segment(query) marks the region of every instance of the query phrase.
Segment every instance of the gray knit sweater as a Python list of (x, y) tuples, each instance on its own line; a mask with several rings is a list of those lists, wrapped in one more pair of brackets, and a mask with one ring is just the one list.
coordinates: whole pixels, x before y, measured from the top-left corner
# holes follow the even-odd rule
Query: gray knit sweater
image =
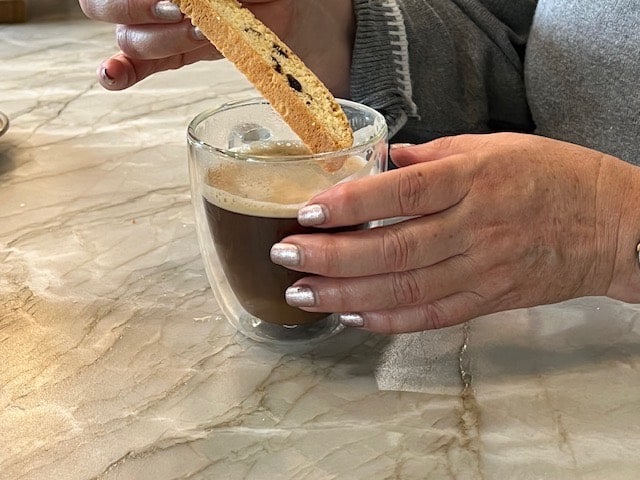
[(634, 0), (354, 0), (357, 20), (357, 29), (352, 71), (352, 98), (377, 108), (386, 115), (395, 141), (417, 143), (445, 135), (499, 131), (533, 132), (590, 147), (640, 165), (640, 2)]

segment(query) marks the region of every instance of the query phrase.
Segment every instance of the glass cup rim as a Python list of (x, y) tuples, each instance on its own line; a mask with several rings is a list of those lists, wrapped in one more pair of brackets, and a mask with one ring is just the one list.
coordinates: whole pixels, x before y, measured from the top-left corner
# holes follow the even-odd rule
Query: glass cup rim
[(385, 118), (381, 113), (366, 105), (345, 99), (336, 99), (340, 105), (356, 108), (365, 111), (380, 121), (383, 128), (365, 142), (353, 146), (336, 152), (326, 152), (315, 154), (289, 155), (282, 162), (274, 161), (272, 155), (265, 155), (247, 154), (211, 145), (199, 138), (196, 133), (197, 127), (208, 118), (215, 114), (230, 110), (246, 105), (269, 104), (267, 100), (261, 97), (253, 97), (248, 99), (224, 103), (218, 107), (208, 109), (195, 116), (189, 124), (187, 130), (187, 137), (189, 144), (210, 153), (216, 153), (228, 158), (236, 160), (250, 160), (255, 162), (266, 161), (270, 163), (285, 163), (315, 161), (326, 159), (337, 155), (346, 156), (359, 152), (363, 149), (376, 144), (387, 135), (387, 128)]

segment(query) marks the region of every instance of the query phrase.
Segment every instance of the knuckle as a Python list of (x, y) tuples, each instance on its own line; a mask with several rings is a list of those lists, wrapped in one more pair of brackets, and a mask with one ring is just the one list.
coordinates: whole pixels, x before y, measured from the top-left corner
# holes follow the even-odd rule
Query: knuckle
[(402, 229), (394, 226), (389, 226), (384, 232), (381, 243), (383, 254), (383, 259), (385, 268), (395, 271), (404, 271), (408, 269), (411, 253), (413, 246)]
[(423, 316), (427, 330), (432, 330), (444, 328), (452, 325), (450, 318), (438, 302), (432, 302), (421, 306), (421, 315)]
[(87, 17), (95, 20), (111, 22), (122, 21), (130, 17), (130, 11), (131, 7), (128, 0), (122, 1), (88, 0), (80, 0), (80, 6), (83, 12)]
[(126, 54), (131, 53), (132, 49), (132, 43), (131, 34), (129, 28), (125, 25), (119, 24), (121, 25), (117, 25), (115, 33), (116, 41), (119, 48)]
[(83, 12), (88, 18), (96, 20), (100, 20), (104, 18), (104, 7), (102, 3), (95, 0), (79, 0), (80, 6)]
[(357, 308), (353, 309), (354, 298), (358, 298), (359, 291), (355, 288), (350, 288), (348, 284), (339, 280), (335, 282), (335, 279), (328, 279), (324, 282), (325, 286), (319, 290), (319, 296), (320, 300), (319, 305), (324, 306), (326, 311), (336, 312), (353, 311), (360, 310)]
[(340, 255), (341, 249), (334, 238), (330, 235), (327, 235), (320, 244), (314, 259), (318, 266), (318, 270), (317, 273), (328, 276), (338, 276), (341, 271), (341, 267), (344, 263)]
[(367, 315), (367, 322), (370, 327), (373, 322), (375, 332), (386, 335), (400, 333), (404, 333), (401, 316), (399, 316), (397, 312), (393, 310), (389, 310), (385, 311), (380, 311)]
[(117, 25), (116, 32), (116, 43), (123, 53), (132, 58), (143, 58), (148, 47), (148, 40), (145, 35), (138, 32), (133, 28), (126, 25)]
[(464, 140), (465, 136), (463, 133), (463, 135), (451, 136), (446, 136), (440, 137), (435, 139), (430, 142), (435, 148), (444, 149), (446, 150), (450, 148), (455, 146), (458, 141)]
[(424, 194), (423, 183), (423, 174), (420, 170), (412, 169), (401, 169), (399, 174), (396, 193), (401, 215), (413, 215), (421, 213), (420, 209), (422, 202), (422, 195)]
[(379, 322), (379, 326), (378, 331), (382, 334), (386, 335), (390, 335), (399, 333), (403, 333), (401, 325), (396, 316), (389, 315), (381, 316), (381, 321)]
[(355, 205), (357, 205), (358, 197), (354, 194), (353, 194), (351, 186), (347, 183), (343, 183), (337, 185), (332, 188), (332, 204), (338, 211), (342, 211), (348, 207), (352, 208)]
[(392, 275), (392, 291), (396, 305), (413, 305), (418, 304), (423, 300), (424, 296), (422, 292), (422, 286), (414, 273), (415, 272), (403, 272)]

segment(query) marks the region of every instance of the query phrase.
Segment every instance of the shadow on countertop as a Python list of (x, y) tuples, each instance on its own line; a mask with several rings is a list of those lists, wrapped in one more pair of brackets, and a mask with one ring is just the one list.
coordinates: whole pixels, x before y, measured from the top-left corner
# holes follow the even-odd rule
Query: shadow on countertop
[(5, 141), (0, 136), (0, 182), (5, 174), (15, 169), (15, 163), (13, 159), (14, 154), (15, 150), (15, 146)]

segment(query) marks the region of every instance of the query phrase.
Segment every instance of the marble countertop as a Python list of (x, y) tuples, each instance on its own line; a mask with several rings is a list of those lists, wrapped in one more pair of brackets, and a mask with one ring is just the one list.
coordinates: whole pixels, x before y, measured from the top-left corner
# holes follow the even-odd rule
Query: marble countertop
[(297, 351), (260, 345), (237, 336), (222, 315), (208, 285), (198, 249), (188, 186), (185, 138), (186, 122), (204, 109), (253, 95), (253, 90), (227, 62), (205, 63), (158, 75), (125, 92), (106, 92), (96, 83), (94, 72), (100, 60), (115, 51), (112, 26), (84, 20), (74, 1), (43, 2), (25, 25), (0, 26), (0, 109), (10, 117), (10, 128), (0, 139), (0, 480), (39, 479), (505, 479), (637, 479), (640, 461), (640, 308), (600, 299), (581, 300), (555, 306), (509, 312), (478, 319), (463, 327), (389, 338), (349, 330), (312, 349)]

